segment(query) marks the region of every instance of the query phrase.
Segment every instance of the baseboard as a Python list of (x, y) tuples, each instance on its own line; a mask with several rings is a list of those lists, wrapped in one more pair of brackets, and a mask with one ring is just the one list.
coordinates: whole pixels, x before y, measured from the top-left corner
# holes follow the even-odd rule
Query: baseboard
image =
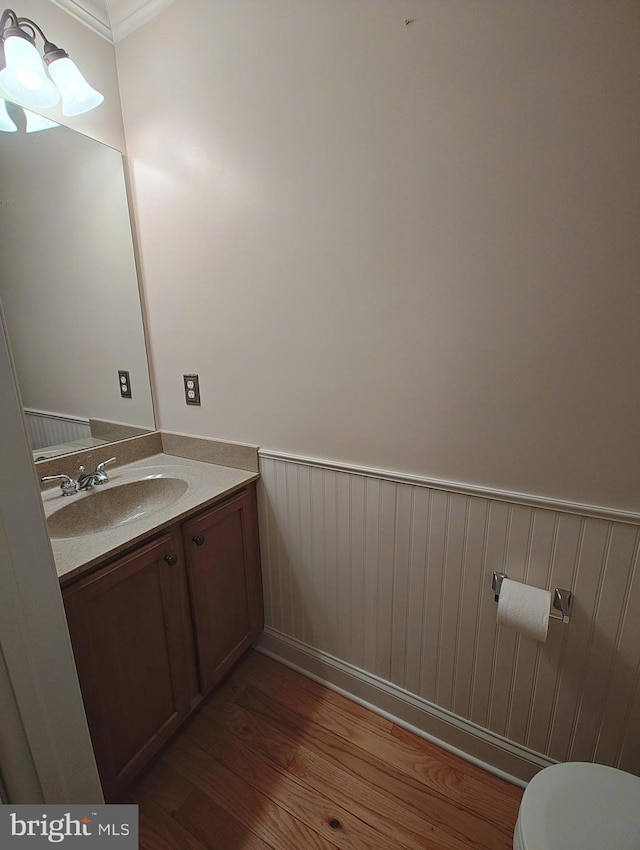
[(452, 753), (522, 788), (541, 769), (554, 763), (551, 759), (489, 731), (375, 676), (277, 631), (266, 627), (256, 647), (259, 651), (345, 696)]

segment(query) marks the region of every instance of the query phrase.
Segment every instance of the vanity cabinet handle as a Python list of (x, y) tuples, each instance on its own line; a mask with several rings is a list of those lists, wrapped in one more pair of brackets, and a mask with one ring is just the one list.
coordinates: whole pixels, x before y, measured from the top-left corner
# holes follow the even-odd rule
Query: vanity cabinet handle
[(164, 559), (166, 563), (170, 566), (174, 566), (178, 561), (178, 556), (174, 554), (168, 554), (170, 555), (166, 555)]
[(203, 545), (205, 541), (205, 537), (201, 535), (197, 535), (192, 538), (194, 543), (198, 546), (202, 546)]

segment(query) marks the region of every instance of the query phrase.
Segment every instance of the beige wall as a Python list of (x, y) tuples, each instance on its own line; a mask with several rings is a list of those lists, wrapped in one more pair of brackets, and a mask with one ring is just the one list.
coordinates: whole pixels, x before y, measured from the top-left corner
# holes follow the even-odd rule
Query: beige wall
[[(99, 108), (87, 114), (71, 118), (63, 116), (59, 105), (50, 110), (41, 110), (42, 114), (124, 152), (124, 138), (114, 50), (114, 46), (68, 14), (49, 0), (20, 0), (15, 9), (19, 16), (32, 18), (43, 30), (48, 39), (67, 51), (79, 67), (91, 85), (105, 95), (105, 100)], [(38, 48), (42, 46), (38, 38)]]
[[(254, 442), (271, 449), (631, 510), (640, 510), (637, 449), (640, 396), (637, 389), (640, 242), (638, 176), (640, 27), (636, 2), (408, 2), (348, 0), (300, 3), (182, 0), (116, 46), (127, 141), (132, 163), (148, 302), (160, 424), (165, 429)], [(183, 405), (181, 374), (199, 372), (203, 399), (201, 410)]]

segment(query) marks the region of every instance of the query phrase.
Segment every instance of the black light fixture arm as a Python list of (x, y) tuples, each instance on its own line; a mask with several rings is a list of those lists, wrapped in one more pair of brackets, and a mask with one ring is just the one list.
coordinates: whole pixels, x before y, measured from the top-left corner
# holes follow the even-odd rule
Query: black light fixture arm
[[(11, 9), (6, 9), (3, 13), (0, 19), (0, 37), (5, 37), (6, 34), (26, 36), (30, 41), (35, 41), (36, 33), (40, 35), (44, 43), (47, 44), (47, 39), (41, 28), (31, 19), (24, 17), (20, 17)], [(8, 33), (9, 30), (18, 30), (21, 32), (14, 32)], [(24, 32), (29, 29), (31, 32)]]
[(13, 27), (19, 27), (19, 20), (17, 15), (14, 11), (10, 9), (5, 9), (0, 18), (0, 38), (4, 33), (4, 31), (7, 26), (7, 22), (11, 20)]
[(44, 61), (48, 64), (57, 59), (68, 57), (68, 53), (53, 43), (49, 41), (41, 28), (31, 19), (24, 17), (20, 17), (11, 9), (6, 9), (0, 18), (0, 40), (9, 35), (23, 37), (35, 44), (36, 37), (36, 33), (39, 34), (44, 44), (43, 52), (44, 54)]

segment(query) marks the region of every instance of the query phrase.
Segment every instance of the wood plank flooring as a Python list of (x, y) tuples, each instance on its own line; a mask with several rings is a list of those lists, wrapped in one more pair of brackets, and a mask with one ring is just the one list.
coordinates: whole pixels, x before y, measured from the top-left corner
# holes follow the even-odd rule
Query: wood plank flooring
[(140, 804), (140, 850), (362, 850), (510, 850), (522, 790), (442, 750), (373, 713), (254, 651), (242, 660), (219, 690), (212, 696), (122, 801)]

